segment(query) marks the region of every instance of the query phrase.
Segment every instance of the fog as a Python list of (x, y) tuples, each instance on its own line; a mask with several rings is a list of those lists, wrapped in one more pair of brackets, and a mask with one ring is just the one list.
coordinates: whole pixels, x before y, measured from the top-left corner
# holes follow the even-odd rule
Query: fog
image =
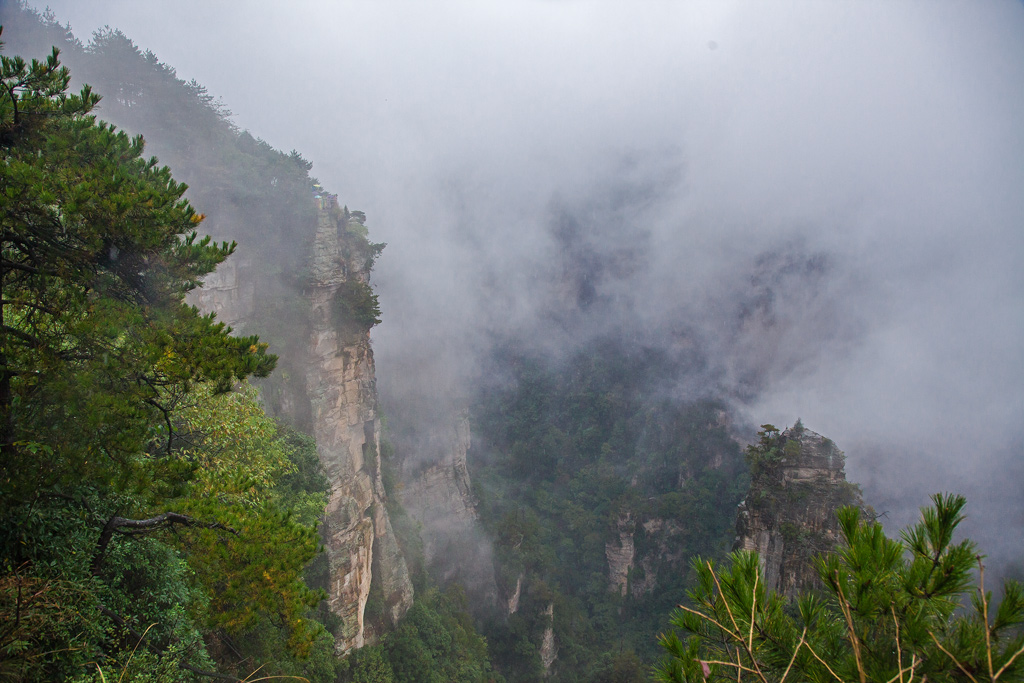
[(472, 2), (260, 2), (49, 0), (49, 7), (82, 38), (108, 24), (223, 99), (237, 125), (283, 149), (297, 149), (314, 164), (313, 173), (352, 208), (366, 211), (373, 238), (389, 243), (374, 274), (385, 318), (373, 334), (383, 400), (464, 401), (492, 339), (513, 334), (556, 356), (601, 333), (671, 345), (683, 337), (706, 353), (710, 370), (680, 393), (723, 392), (750, 424), (803, 422), (846, 450), (848, 472), (893, 529), (911, 520), (932, 491), (949, 490), (967, 494), (973, 534), (997, 561), (1023, 557), (1024, 535), (1024, 172), (1024, 4), (1017, 2), (578, 2), (569, 0)]

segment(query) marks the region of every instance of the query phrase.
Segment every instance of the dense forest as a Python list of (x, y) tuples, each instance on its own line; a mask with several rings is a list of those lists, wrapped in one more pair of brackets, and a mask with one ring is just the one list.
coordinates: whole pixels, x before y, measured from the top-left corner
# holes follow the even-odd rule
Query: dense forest
[[(3, 207), (0, 300), (0, 680), (171, 681), (283, 679), (346, 683), (532, 681), (627, 683), (652, 679), (782, 681), (796, 671), (801, 680), (1022, 680), (1024, 592), (1010, 581), (1000, 602), (972, 585), (979, 550), (969, 541), (953, 540), (964, 500), (938, 495), (920, 523), (895, 542), (854, 507), (842, 512), (839, 550), (818, 558), (819, 588), (791, 603), (765, 591), (755, 554), (732, 553), (737, 506), (767, 469), (783, 461), (790, 445), (768, 424), (757, 440), (714, 392), (682, 396), (672, 390), (700, 368), (635, 339), (596, 338), (564, 356), (548, 355), (514, 337), (496, 340), (482, 374), (490, 379), (469, 399), (471, 507), (488, 551), (487, 582), (471, 582), (458, 544), (425, 551), (421, 525), (402, 505), (403, 490), (420, 470), (408, 438), (381, 441), (363, 452), (379, 471), (391, 524), (416, 588), (414, 602), (397, 620), (388, 618), (389, 600), (376, 570), (365, 602), (366, 645), (338, 655), (339, 619), (325, 601), (332, 586), (322, 526), (326, 506), (339, 487), (322, 468), (309, 409), (295, 403), (304, 378), (298, 330), (307, 324), (311, 253), (323, 189), (300, 153), (279, 151), (231, 123), (230, 112), (197, 82), (188, 82), (117, 30), (103, 29), (84, 44), (52, 15), (4, 2), (0, 139)], [(255, 314), (233, 329), (193, 304), (205, 278), (232, 263), (245, 263)], [(342, 281), (331, 303), (331, 322), (341, 338), (365, 338), (382, 314), (366, 278)], [(345, 258), (368, 273), (384, 245), (372, 242), (361, 213), (335, 206)]]
[[(484, 526), (495, 540), (500, 593), (511, 596), (518, 586), (523, 596), (516, 614), (489, 623), (485, 629), (495, 657), (509, 680), (535, 680), (542, 673), (540, 648), (544, 609), (553, 605), (553, 635), (559, 647), (552, 680), (621, 680), (629, 668), (631, 680), (645, 680), (647, 666), (657, 659), (654, 644), (668, 612), (683, 599), (690, 580), (688, 558), (697, 554), (716, 556), (729, 549), (736, 506), (749, 484), (738, 445), (729, 434), (724, 406), (713, 401), (683, 402), (671, 399), (668, 391), (683, 369), (655, 349), (625, 349), (613, 341), (602, 341), (558, 365), (508, 349), (493, 361), (512, 372), (506, 387), (490, 389), (477, 405), (475, 420), (480, 444), (470, 452)], [(610, 586), (608, 546), (614, 547), (622, 531), (629, 531), (636, 555), (622, 585)]]

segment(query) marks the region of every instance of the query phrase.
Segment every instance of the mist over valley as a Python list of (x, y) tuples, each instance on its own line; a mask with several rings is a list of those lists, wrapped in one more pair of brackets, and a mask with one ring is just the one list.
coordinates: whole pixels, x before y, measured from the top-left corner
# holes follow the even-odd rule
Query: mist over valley
[[(531, 0), (527, 2), (227, 3), (50, 0), (45, 6), (85, 45), (79, 58), (65, 52), (75, 89), (93, 77), (141, 83), (108, 52), (88, 47), (90, 34), (129, 40), (172, 78), (196, 83), (204, 103), (231, 125), (188, 144), (190, 113), (170, 111), (155, 89), (141, 89), (137, 108), (107, 90), (93, 113), (147, 139), (147, 151), (192, 185), (186, 197), (208, 217), (201, 228), (240, 245), (220, 272), (266, 272), (252, 287), (255, 312), (228, 322), (271, 343), (285, 378), (266, 385), (264, 403), (324, 444), (318, 423), (336, 390), (317, 385), (307, 355), (344, 380), (337, 402), (378, 390), (380, 410), (347, 413), (363, 450), (354, 457), (379, 469), (364, 486), (376, 536), (395, 535), (412, 580), (373, 561), (373, 573), (390, 577), (384, 594), (362, 593), (354, 651), (396, 627), (425, 580), (463, 585), (496, 667), (511, 681), (527, 641), (546, 675), (562, 676), (588, 658), (583, 642), (604, 642), (617, 620), (639, 633), (656, 632), (661, 606), (683, 600), (688, 556), (725, 554), (733, 539), (733, 517), (752, 480), (742, 448), (758, 442), (758, 425), (807, 425), (785, 435), (817, 454), (843, 450), (846, 480), (856, 483), (890, 535), (916, 521), (930, 494), (948, 490), (968, 499), (963, 534), (975, 540), (999, 578), (1024, 573), (1024, 268), (1024, 3), (628, 3)], [(328, 298), (350, 281), (360, 281), (365, 330), (328, 329)], [(19, 35), (12, 23), (18, 4), (3, 0), (4, 55), (45, 56), (45, 37)], [(405, 507), (386, 520), (375, 506), (389, 496)], [(310, 351), (291, 334), (308, 323), (314, 333)], [(649, 662), (643, 639), (620, 646)], [(422, 534), (416, 561), (407, 550), (415, 526)], [(218, 157), (221, 144), (237, 145), (237, 157)], [(317, 345), (338, 344), (337, 362)], [(546, 627), (561, 647), (539, 642)], [(326, 274), (328, 255), (344, 276)]]

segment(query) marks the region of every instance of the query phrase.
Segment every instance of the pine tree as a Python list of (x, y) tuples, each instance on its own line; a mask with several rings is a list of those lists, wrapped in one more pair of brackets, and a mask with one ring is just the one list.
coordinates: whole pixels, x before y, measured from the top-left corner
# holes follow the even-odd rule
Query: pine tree
[[(963, 518), (964, 498), (940, 493), (922, 513), (922, 521), (903, 532), (901, 541), (887, 538), (878, 522), (861, 520), (859, 510), (845, 507), (839, 515), (844, 546), (817, 559), (816, 568), (826, 588), (822, 593), (806, 593), (791, 606), (779, 595), (765, 591), (756, 553), (736, 552), (725, 569), (698, 558), (694, 563), (699, 586), (690, 593), (692, 606), (680, 606), (671, 623), (689, 637), (685, 643), (675, 631), (662, 636), (661, 643), (668, 653), (657, 673), (662, 681), (756, 680), (762, 683), (790, 681), (850, 681), (890, 683), (918, 681), (1018, 681), (1024, 678), (1024, 592), (1018, 582), (1007, 581), (998, 609), (984, 586), (984, 567), (972, 541), (953, 542), (954, 532)], [(972, 570), (978, 566), (979, 586), (971, 589)], [(962, 604), (969, 595), (971, 608)]]
[[(70, 76), (54, 51), (44, 63), (2, 56), (0, 103), (0, 194), (4, 200), (0, 273), (0, 451), (6, 480), (30, 483), (30, 490), (113, 463), (116, 470), (151, 438), (150, 424), (167, 416), (175, 396), (197, 381), (211, 380), (226, 388), (232, 380), (269, 373), (276, 361), (256, 337), (236, 338), (223, 326), (184, 303), (184, 295), (231, 253), (235, 246), (198, 238), (195, 229), (202, 219), (182, 197), (187, 187), (172, 180), (169, 169), (142, 157), (143, 142), (96, 121), (88, 112), (100, 99), (86, 87), (79, 96), (66, 94)], [(58, 447), (65, 461), (41, 471), (25, 470), (24, 448)]]
[[(87, 666), (128, 667), (136, 646), (147, 650), (133, 664), (153, 658), (170, 667), (166, 679), (212, 668), (200, 629), (215, 621), (207, 595), (186, 563), (201, 557), (196, 548), (212, 532), (229, 539), (248, 532), (242, 551), (215, 556), (231, 586), (242, 585), (245, 571), (263, 577), (268, 589), (231, 594), (252, 612), (288, 618), (285, 630), (298, 649), (307, 648), (317, 633), (301, 624), (301, 610), (316, 599), (298, 577), (302, 565), (316, 550), (316, 536), (268, 498), (256, 512), (214, 505), (237, 482), (227, 476), (212, 484), (199, 456), (182, 448), (180, 410), (249, 376), (266, 376), (277, 360), (256, 337), (234, 337), (224, 325), (185, 302), (185, 295), (232, 252), (235, 246), (197, 237), (196, 228), (203, 219), (182, 196), (187, 189), (153, 159), (143, 158), (144, 142), (99, 122), (89, 113), (100, 99), (87, 86), (77, 95), (68, 94), (69, 74), (55, 50), (43, 61), (1, 56), (0, 65), (0, 305), (0, 653), (0, 676), (23, 680), (61, 680), (83, 674)], [(177, 550), (160, 540), (173, 528), (197, 535)], [(291, 547), (279, 557), (263, 541)]]

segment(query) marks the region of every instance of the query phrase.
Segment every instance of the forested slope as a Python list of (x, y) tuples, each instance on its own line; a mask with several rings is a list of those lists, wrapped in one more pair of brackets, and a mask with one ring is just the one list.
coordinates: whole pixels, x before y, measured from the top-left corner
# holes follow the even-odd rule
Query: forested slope
[[(84, 279), (113, 267), (146, 277), (169, 270), (163, 314), (150, 305), (149, 284), (138, 282), (140, 313), (122, 303), (106, 312), (94, 284), (82, 285), (84, 311), (72, 331), (62, 322), (60, 345), (97, 326), (111, 348), (132, 337), (136, 322), (153, 337), (138, 351), (139, 373), (105, 350), (103, 370), (110, 386), (97, 388), (99, 373), (76, 358), (53, 376), (63, 400), (52, 400), (14, 379), (13, 406), (40, 409), (39, 421), (52, 423), (51, 440), (11, 432), (6, 449), (4, 611), (15, 624), (2, 632), (0, 667), (12, 678), (30, 680), (118, 675), (129, 681), (144, 671), (156, 680), (291, 674), (328, 682), (352, 667), (335, 656), (335, 633), (353, 636), (323, 600), (333, 571), (315, 533), (332, 491), (344, 512), (350, 503), (325, 477), (311, 433), (322, 427), (311, 391), (310, 339), (339, 344), (323, 361), (370, 374), (354, 378), (371, 393), (360, 397), (358, 432), (366, 439), (361, 457), (380, 485), (377, 425), (368, 334), (381, 315), (366, 278), (382, 245), (369, 242), (364, 215), (340, 206), (309, 175), (310, 165), (297, 152), (282, 153), (232, 125), (228, 114), (199, 84), (180, 81), (172, 69), (116, 31), (104, 30), (84, 45), (54, 19), (6, 2), (2, 6), (4, 54), (45, 54), (58, 45), (75, 83), (90, 82), (105, 99), (65, 105), (57, 87), (44, 92), (87, 135), (115, 141), (113, 152), (91, 143), (67, 163), (37, 155), (43, 145), (77, 148), (85, 138), (58, 139), (65, 123), (55, 120), (39, 139), (16, 138), (24, 127), (7, 112), (4, 148), (33, 162), (39, 192), (24, 195), (24, 206), (65, 222), (85, 199), (122, 215), (127, 237), (104, 233), (104, 216), (96, 215), (93, 235), (74, 239), (92, 242)], [(433, 626), (446, 619), (461, 636), (443, 652), (469, 662), (465, 680), (480, 680), (489, 669), (485, 646), (466, 620), (464, 602), (427, 593), (389, 646), (395, 651), (437, 646)], [(388, 543), (378, 539), (373, 560), (374, 596), (367, 606), (367, 637), (380, 639), (394, 625), (385, 618), (394, 588), (377, 580), (400, 581), (405, 562), (392, 546), (392, 568), (377, 564)], [(12, 334), (22, 333), (24, 295), (14, 300), (13, 267), (5, 269), (4, 319)], [(261, 337), (233, 339), (224, 326), (186, 304), (186, 293), (241, 329), (260, 330)], [(103, 464), (95, 473), (78, 466), (78, 480), (56, 466), (76, 437), (79, 461)], [(148, 240), (147, 227), (163, 223), (170, 208), (177, 227), (142, 253), (132, 239)], [(166, 169), (142, 159), (155, 153), (189, 184), (187, 205)], [(390, 533), (385, 508), (372, 494), (373, 534)], [(77, 174), (113, 172), (114, 187), (76, 182)], [(21, 233), (11, 213), (4, 216), (4, 255)], [(157, 188), (151, 192), (117, 185), (134, 173)], [(97, 123), (96, 114), (146, 138), (131, 139)], [(218, 246), (188, 236), (195, 229), (239, 244)], [(259, 382), (260, 395), (238, 379), (254, 372), (262, 378), (277, 364), (277, 371)], [(4, 71), (14, 89), (24, 89), (16, 62)], [(152, 383), (142, 375), (164, 373), (168, 364), (181, 374)], [(5, 166), (5, 187), (29, 183)], [(40, 292), (45, 299), (67, 288), (63, 281)], [(151, 315), (174, 329), (156, 336)], [(422, 662), (396, 671), (429, 674)], [(321, 323), (309, 322), (317, 305), (327, 311)], [(134, 433), (112, 422), (125, 412)], [(330, 244), (314, 243), (326, 223)], [(35, 316), (34, 322), (52, 331), (56, 322)], [(438, 653), (437, 672), (447, 671)], [(123, 390), (141, 382), (135, 395)]]
[[(15, 679), (44, 680), (148, 671), (159, 680), (193, 679), (199, 671), (297, 673), (324, 681), (334, 678), (333, 639), (310, 611), (323, 597), (303, 581), (303, 570), (320, 552), (316, 528), (328, 490), (311, 438), (267, 416), (245, 377), (268, 375), (280, 358), (267, 352), (267, 336), (283, 357), (294, 289), (285, 276), (295, 276), (315, 218), (308, 164), (296, 154), (283, 154), (237, 130), (201, 86), (177, 80), (174, 71), (115, 31), (99, 34), (86, 47), (50, 18), (4, 2), (4, 173), (3, 273), (4, 373), (3, 612), (12, 618), (1, 634), (0, 669)], [(268, 319), (279, 323), (266, 337), (233, 337), (221, 322), (199, 312), (184, 299), (224, 259), (257, 261), (270, 252), (266, 274), (250, 284)], [(72, 77), (52, 59), (25, 65), (12, 55), (45, 58), (53, 44), (74, 67), (73, 80), (96, 85), (77, 99), (65, 93)], [(148, 138), (150, 145), (99, 122), (96, 113)], [(220, 244), (196, 237), (195, 230), (244, 245)], [(174, 163), (175, 180), (161, 162)]]
[(68, 93), (70, 75), (54, 53), (37, 62), (4, 55), (0, 127), (3, 149), (3, 256), (0, 266), (3, 335), (0, 398), (2, 466), (2, 602), (6, 619), (0, 642), (4, 675), (19, 680), (56, 680), (112, 672), (152, 671), (170, 681), (213, 669), (218, 650), (244, 634), (244, 651), (278, 659), (282, 668), (323, 646), (325, 631), (305, 615), (321, 598), (302, 581), (302, 569), (317, 553), (315, 518), (325, 490), (309, 457), (309, 443), (266, 418), (245, 378), (270, 374), (277, 360), (257, 337), (236, 337), (223, 325), (184, 302), (184, 296), (233, 251), (233, 245), (196, 237), (202, 218), (182, 196), (186, 187), (172, 179), (169, 169), (143, 157), (143, 142), (96, 120), (91, 113), (99, 98), (86, 87), (79, 96)]
[[(508, 380), (481, 396), (474, 414), (477, 439), (469, 458), (484, 525), (494, 540), (501, 606), (485, 628), (497, 663), (510, 680), (536, 680), (543, 674), (563, 681), (642, 680), (657, 657), (654, 644), (667, 614), (682, 600), (690, 583), (689, 558), (696, 554), (716, 556), (729, 550), (736, 507), (749, 482), (739, 445), (731, 435), (725, 405), (712, 399), (680, 400), (670, 391), (686, 368), (657, 349), (625, 346), (616, 340), (599, 340), (560, 363), (507, 346), (494, 357), (494, 369)], [(555, 652), (545, 652), (544, 631), (550, 625)]]

